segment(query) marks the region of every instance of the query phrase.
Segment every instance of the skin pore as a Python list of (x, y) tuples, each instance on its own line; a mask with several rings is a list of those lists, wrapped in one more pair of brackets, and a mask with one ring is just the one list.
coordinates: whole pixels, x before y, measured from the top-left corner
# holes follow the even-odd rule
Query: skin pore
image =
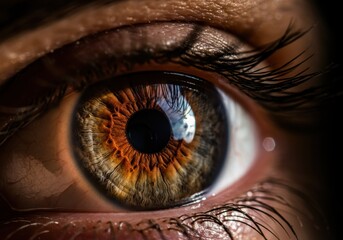
[[(69, 87), (63, 99), (16, 132), (11, 136), (1, 136), (0, 158), (2, 167), (0, 174), (0, 206), (1, 212), (0, 237), (6, 239), (63, 239), (157, 239), (332, 239), (332, 234), (327, 228), (325, 197), (327, 193), (325, 176), (320, 174), (322, 152), (321, 145), (321, 132), (314, 131), (321, 124), (319, 110), (314, 110), (318, 101), (311, 97), (302, 105), (291, 108), (282, 107), (281, 95), (285, 92), (276, 92), (273, 99), (280, 99), (276, 104), (260, 100), (255, 89), (247, 90), (239, 86), (240, 82), (226, 81), (227, 76), (209, 68), (180, 61), (183, 55), (172, 62), (160, 62), (152, 57), (153, 61), (135, 65), (127, 72), (153, 71), (174, 71), (197, 76), (210, 82), (234, 99), (248, 114), (255, 123), (258, 134), (256, 161), (242, 177), (221, 191), (183, 206), (152, 211), (133, 211), (113, 204), (102, 197), (82, 174), (74, 160), (69, 138), (70, 122), (74, 107), (81, 92)], [(156, 38), (145, 40), (154, 47), (163, 39), (169, 40), (167, 29), (160, 32), (158, 23), (176, 23), (171, 27), (175, 33), (172, 44), (178, 45), (185, 36), (178, 36), (179, 24), (193, 24), (185, 30), (205, 26), (216, 30), (210, 40), (218, 38), (219, 31), (225, 41), (241, 46), (241, 51), (262, 50), (273, 43), (280, 43), (282, 38), (291, 38), (287, 31), (303, 33), (276, 50), (252, 68), (255, 73), (265, 68), (267, 72), (288, 69), (272, 78), (265, 84), (272, 84), (283, 79), (295, 79), (299, 76), (323, 71), (325, 64), (325, 50), (322, 46), (322, 34), (324, 30), (319, 17), (308, 1), (285, 0), (275, 1), (270, 0), (246, 1), (233, 0), (191, 1), (168, 0), (164, 1), (144, 0), (124, 0), (72, 5), (69, 11), (62, 11), (62, 6), (57, 18), (53, 14), (44, 22), (32, 20), (32, 26), (19, 24), (15, 33), (3, 30), (0, 35), (0, 84), (7, 86), (12, 77), (30, 67), (32, 63), (48, 55), (53, 59), (63, 59), (69, 64), (82, 65), (60, 55), (59, 49), (79, 41), (82, 47), (88, 36), (99, 33), (115, 29), (123, 31), (156, 24)], [(1, 126), (5, 126), (13, 109), (26, 107), (20, 100), (14, 101), (16, 93), (7, 93), (0, 96)], [(324, 79), (315, 74), (302, 84), (295, 84), (285, 90), (294, 93), (300, 93), (318, 85), (322, 87)], [(267, 139), (275, 141), (276, 146), (269, 147), (263, 144), (272, 144)], [(30, 92), (19, 88), (20, 93)], [(60, 61), (57, 69), (63, 69)], [(275, 104), (281, 108), (276, 112)]]

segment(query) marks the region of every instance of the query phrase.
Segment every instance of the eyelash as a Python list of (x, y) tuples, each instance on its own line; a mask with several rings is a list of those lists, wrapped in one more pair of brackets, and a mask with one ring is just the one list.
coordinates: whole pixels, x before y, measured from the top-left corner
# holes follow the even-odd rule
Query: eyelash
[[(233, 201), (220, 206), (209, 211), (189, 216), (185, 215), (180, 216), (179, 218), (170, 220), (170, 224), (173, 224), (183, 230), (187, 229), (186, 235), (196, 236), (195, 228), (189, 227), (196, 225), (197, 222), (202, 222), (210, 221), (219, 225), (223, 228), (230, 239), (235, 239), (231, 230), (224, 225), (228, 222), (240, 223), (249, 227), (266, 239), (265, 232), (266, 231), (277, 237), (277, 233), (272, 230), (270, 226), (265, 226), (262, 219), (264, 215), (276, 222), (288, 234), (293, 235), (297, 240), (297, 235), (290, 223), (274, 208), (270, 205), (263, 202), (263, 200), (266, 200), (280, 203), (281, 196), (278, 195), (268, 189), (268, 185), (275, 187), (287, 189), (287, 188), (292, 189), (291, 187), (274, 179), (270, 179), (258, 185), (251, 189), (249, 195), (245, 195)], [(252, 211), (261, 214), (261, 219), (257, 218), (254, 219), (247, 211)], [(268, 197), (258, 196), (260, 193), (267, 194)], [(286, 205), (288, 204), (282, 201), (282, 204)]]
[[(300, 211), (299, 209), (294, 209), (300, 214), (308, 218), (312, 219), (312, 223), (316, 224), (320, 222), (323, 224), (324, 218), (311, 200), (304, 194), (296, 188), (283, 181), (276, 178), (270, 178), (256, 185), (246, 194), (225, 204), (219, 206), (208, 211), (191, 215), (183, 215), (177, 218), (169, 219), (169, 224), (176, 226), (173, 230), (178, 229), (185, 232), (186, 236), (197, 237), (196, 228), (193, 227), (198, 223), (200, 224), (209, 221), (223, 228), (229, 239), (236, 239), (234, 232), (227, 227), (231, 223), (239, 223), (247, 226), (256, 232), (265, 239), (267, 239), (265, 234), (268, 233), (272, 234), (277, 240), (280, 233), (265, 223), (263, 218), (271, 219), (278, 226), (291, 238), (299, 239), (293, 227), (276, 208), (272, 207), (272, 203), (276, 203), (289, 208), (292, 208), (291, 203), (284, 198), (280, 192), (286, 192), (307, 205), (311, 211), (311, 215)], [(255, 213), (253, 218), (249, 210)]]

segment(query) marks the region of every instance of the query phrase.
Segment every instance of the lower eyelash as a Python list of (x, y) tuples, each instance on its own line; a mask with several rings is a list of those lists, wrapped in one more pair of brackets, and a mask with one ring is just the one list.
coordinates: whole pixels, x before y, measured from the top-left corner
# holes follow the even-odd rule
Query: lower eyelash
[[(196, 239), (201, 238), (212, 239), (211, 235), (218, 236), (222, 239), (244, 239), (244, 234), (253, 232), (265, 239), (267, 239), (266, 234), (271, 234), (277, 239), (279, 239), (280, 232), (278, 232), (265, 222), (269, 221), (275, 223), (281, 229), (291, 238), (298, 239), (297, 235), (291, 224), (282, 215), (278, 210), (273, 207), (271, 203), (280, 203), (292, 209), (291, 205), (284, 201), (281, 201), (282, 197), (267, 189), (271, 187), (284, 187), (288, 188), (289, 186), (280, 184), (271, 180), (268, 181), (258, 185), (242, 197), (230, 202), (212, 209), (206, 212), (199, 213), (192, 215), (183, 215), (176, 219), (171, 219), (168, 223), (175, 226), (173, 230), (178, 231), (191, 239), (196, 238)], [(199, 229), (207, 226), (210, 225), (203, 233), (210, 235), (208, 236), (199, 236)]]
[[(270, 178), (264, 182), (258, 184), (241, 197), (222, 205), (220, 205), (208, 211), (189, 215), (182, 215), (176, 218), (165, 219), (161, 225), (152, 220), (148, 220), (140, 223), (135, 226), (129, 226), (135, 231), (137, 231), (144, 236), (146, 232), (153, 230), (166, 237), (165, 231), (171, 232), (172, 231), (177, 232), (181, 239), (246, 239), (243, 234), (253, 232), (267, 240), (267, 235), (272, 235), (277, 239), (281, 239), (279, 235), (284, 233), (291, 239), (298, 239), (297, 233), (289, 221), (276, 209), (271, 205), (278, 204), (287, 208), (287, 210), (293, 210), (298, 214), (305, 218), (310, 219), (311, 223), (319, 225), (324, 218), (310, 198), (298, 189), (280, 180), (274, 178)], [(310, 214), (294, 208), (283, 196), (284, 193), (289, 194), (305, 203), (310, 210)], [(268, 222), (276, 223), (277, 230), (266, 223)], [(165, 230), (161, 231), (162, 225)], [(160, 239), (169, 239), (163, 237)], [(283, 230), (283, 232), (278, 231)]]
[[(5, 236), (5, 240), (13, 240), (18, 233), (30, 235), (32, 240), (41, 239), (39, 238), (49, 231), (50, 227), (57, 227), (57, 229), (63, 229), (63, 236), (57, 236), (63, 240), (66, 236), (71, 237), (68, 232), (72, 231), (72, 237), (79, 237), (83, 238), (92, 236), (95, 239), (123, 239), (120, 237), (127, 236), (134, 237), (138, 239), (171, 239), (171, 237), (177, 237), (177, 239), (246, 239), (245, 234), (252, 234), (259, 236), (263, 239), (268, 239), (267, 235), (272, 236), (276, 239), (281, 239), (280, 235), (286, 234), (291, 239), (298, 239), (298, 236), (290, 222), (272, 205), (277, 204), (284, 207), (288, 213), (291, 209), (296, 214), (309, 220), (315, 225), (320, 225), (321, 221), (325, 221), (323, 217), (309, 198), (298, 189), (280, 180), (272, 178), (255, 186), (243, 196), (207, 211), (188, 215), (183, 215), (174, 218), (156, 219), (149, 219), (133, 224), (123, 221), (117, 222), (113, 221), (101, 222), (103, 221), (83, 222), (77, 226), (76, 222), (70, 222), (62, 225), (58, 221), (48, 217), (37, 216), (35, 221), (31, 221), (24, 217), (20, 218), (15, 218), (6, 222), (0, 223), (0, 235), (1, 237)], [(306, 213), (294, 207), (284, 199), (283, 194), (288, 194), (305, 203), (311, 213)], [(12, 229), (9, 233), (7, 229)], [(1, 235), (4, 231), (6, 235)]]

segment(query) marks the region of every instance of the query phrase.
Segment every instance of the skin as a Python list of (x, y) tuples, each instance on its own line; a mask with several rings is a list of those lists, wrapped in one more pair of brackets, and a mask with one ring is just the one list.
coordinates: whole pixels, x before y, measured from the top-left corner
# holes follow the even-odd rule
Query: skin
[[(276, 140), (276, 149), (270, 152), (263, 149), (257, 154), (259, 161), (246, 175), (223, 191), (202, 201), (172, 209), (143, 212), (133, 212), (113, 206), (96, 193), (85, 178), (81, 177), (70, 153), (67, 124), (79, 93), (73, 93), (67, 96), (58, 107), (51, 110), (18, 133), (0, 148), (0, 157), (2, 166), (0, 182), (0, 192), (4, 199), (15, 209), (23, 210), (39, 208), (63, 208), (69, 211), (53, 212), (41, 211), (24, 217), (32, 223), (47, 223), (40, 216), (47, 216), (51, 221), (58, 222), (58, 226), (64, 226), (74, 222), (77, 229), (83, 227), (91, 229), (101, 220), (100, 229), (105, 229), (105, 223), (111, 221), (116, 228), (122, 222), (127, 222), (136, 229), (144, 229), (147, 219), (158, 224), (162, 230), (166, 230), (165, 237), (177, 240), (179, 232), (171, 231), (170, 219), (186, 214), (193, 216), (198, 213), (210, 211), (226, 203), (237, 203), (240, 196), (247, 196), (261, 182), (272, 177), (284, 181), (306, 195), (305, 199), (293, 193), (287, 188), (272, 186), (269, 190), (289, 202), (292, 207), (276, 202), (269, 202), (270, 206), (277, 209), (295, 231), (299, 239), (334, 239), (333, 230), (327, 231), (329, 214), (326, 205), (329, 200), (330, 189), (326, 187), (328, 180), (321, 174), (322, 158), (326, 149), (321, 148), (323, 132), (290, 131), (277, 124), (268, 110), (233, 86), (220, 82), (221, 76), (198, 69), (166, 64), (162, 66), (141, 66), (136, 71), (144, 69), (176, 70), (200, 76), (216, 84), (243, 106), (257, 124), (261, 141), (270, 136)], [(171, 21), (202, 22), (212, 27), (221, 29), (233, 35), (252, 48), (264, 45), (281, 37), (292, 22), (295, 29), (305, 31), (316, 26), (305, 35), (267, 59), (265, 64), (270, 64), (275, 68), (286, 63), (304, 49), (308, 49), (307, 54), (300, 57), (292, 64), (296, 65), (313, 53), (315, 55), (302, 66), (314, 72), (326, 65), (327, 51), (323, 46), (325, 29), (318, 14), (308, 1), (284, 0), (277, 1), (267, 0), (250, 1), (222, 0), (170, 1), (134, 0), (114, 2), (105, 6), (92, 5), (77, 9), (62, 17), (25, 31), (18, 32), (9, 38), (0, 41), (0, 84), (37, 59), (54, 50), (91, 34), (128, 25), (156, 21)], [(239, 231), (239, 225), (233, 223), (229, 227), (234, 233), (234, 239), (263, 239), (261, 235), (248, 228)], [(297, 239), (288, 228), (285, 232), (276, 222), (266, 217), (267, 224), (280, 239)], [(309, 116), (304, 114), (298, 117), (310, 126), (319, 127), (323, 122), (312, 121), (320, 115), (316, 113)], [(124, 227), (119, 227), (116, 233), (119, 238), (127, 236), (140, 239), (141, 235)], [(41, 236), (45, 239), (62, 233), (61, 227), (53, 228), (45, 227), (51, 232)], [(197, 231), (212, 238), (219, 237), (209, 232), (209, 227), (198, 226)], [(2, 225), (0, 233), (5, 236), (14, 231)], [(155, 230), (149, 230), (146, 235), (157, 239), (161, 238)], [(320, 83), (326, 80), (319, 78), (308, 85)], [(273, 235), (267, 232), (266, 239), (277, 239)], [(252, 211), (248, 213), (254, 217), (259, 217), (258, 212)], [(2, 212), (11, 212), (4, 204)], [(37, 228), (24, 233), (32, 235)], [(300, 70), (296, 70), (288, 75), (293, 76)], [(7, 184), (9, 178), (14, 184)], [(295, 91), (299, 90), (304, 86), (298, 86)]]

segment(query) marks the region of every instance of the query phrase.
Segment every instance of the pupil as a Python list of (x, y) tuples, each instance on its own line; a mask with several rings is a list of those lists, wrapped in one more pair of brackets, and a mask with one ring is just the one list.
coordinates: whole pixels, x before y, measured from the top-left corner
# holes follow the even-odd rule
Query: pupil
[(167, 145), (170, 139), (171, 135), (171, 127), (168, 119), (166, 115), (162, 112), (158, 110), (154, 109), (145, 109), (137, 112), (132, 115), (129, 119), (127, 123), (126, 129), (126, 133), (129, 143), (138, 151), (142, 153), (157, 153), (164, 149)]

